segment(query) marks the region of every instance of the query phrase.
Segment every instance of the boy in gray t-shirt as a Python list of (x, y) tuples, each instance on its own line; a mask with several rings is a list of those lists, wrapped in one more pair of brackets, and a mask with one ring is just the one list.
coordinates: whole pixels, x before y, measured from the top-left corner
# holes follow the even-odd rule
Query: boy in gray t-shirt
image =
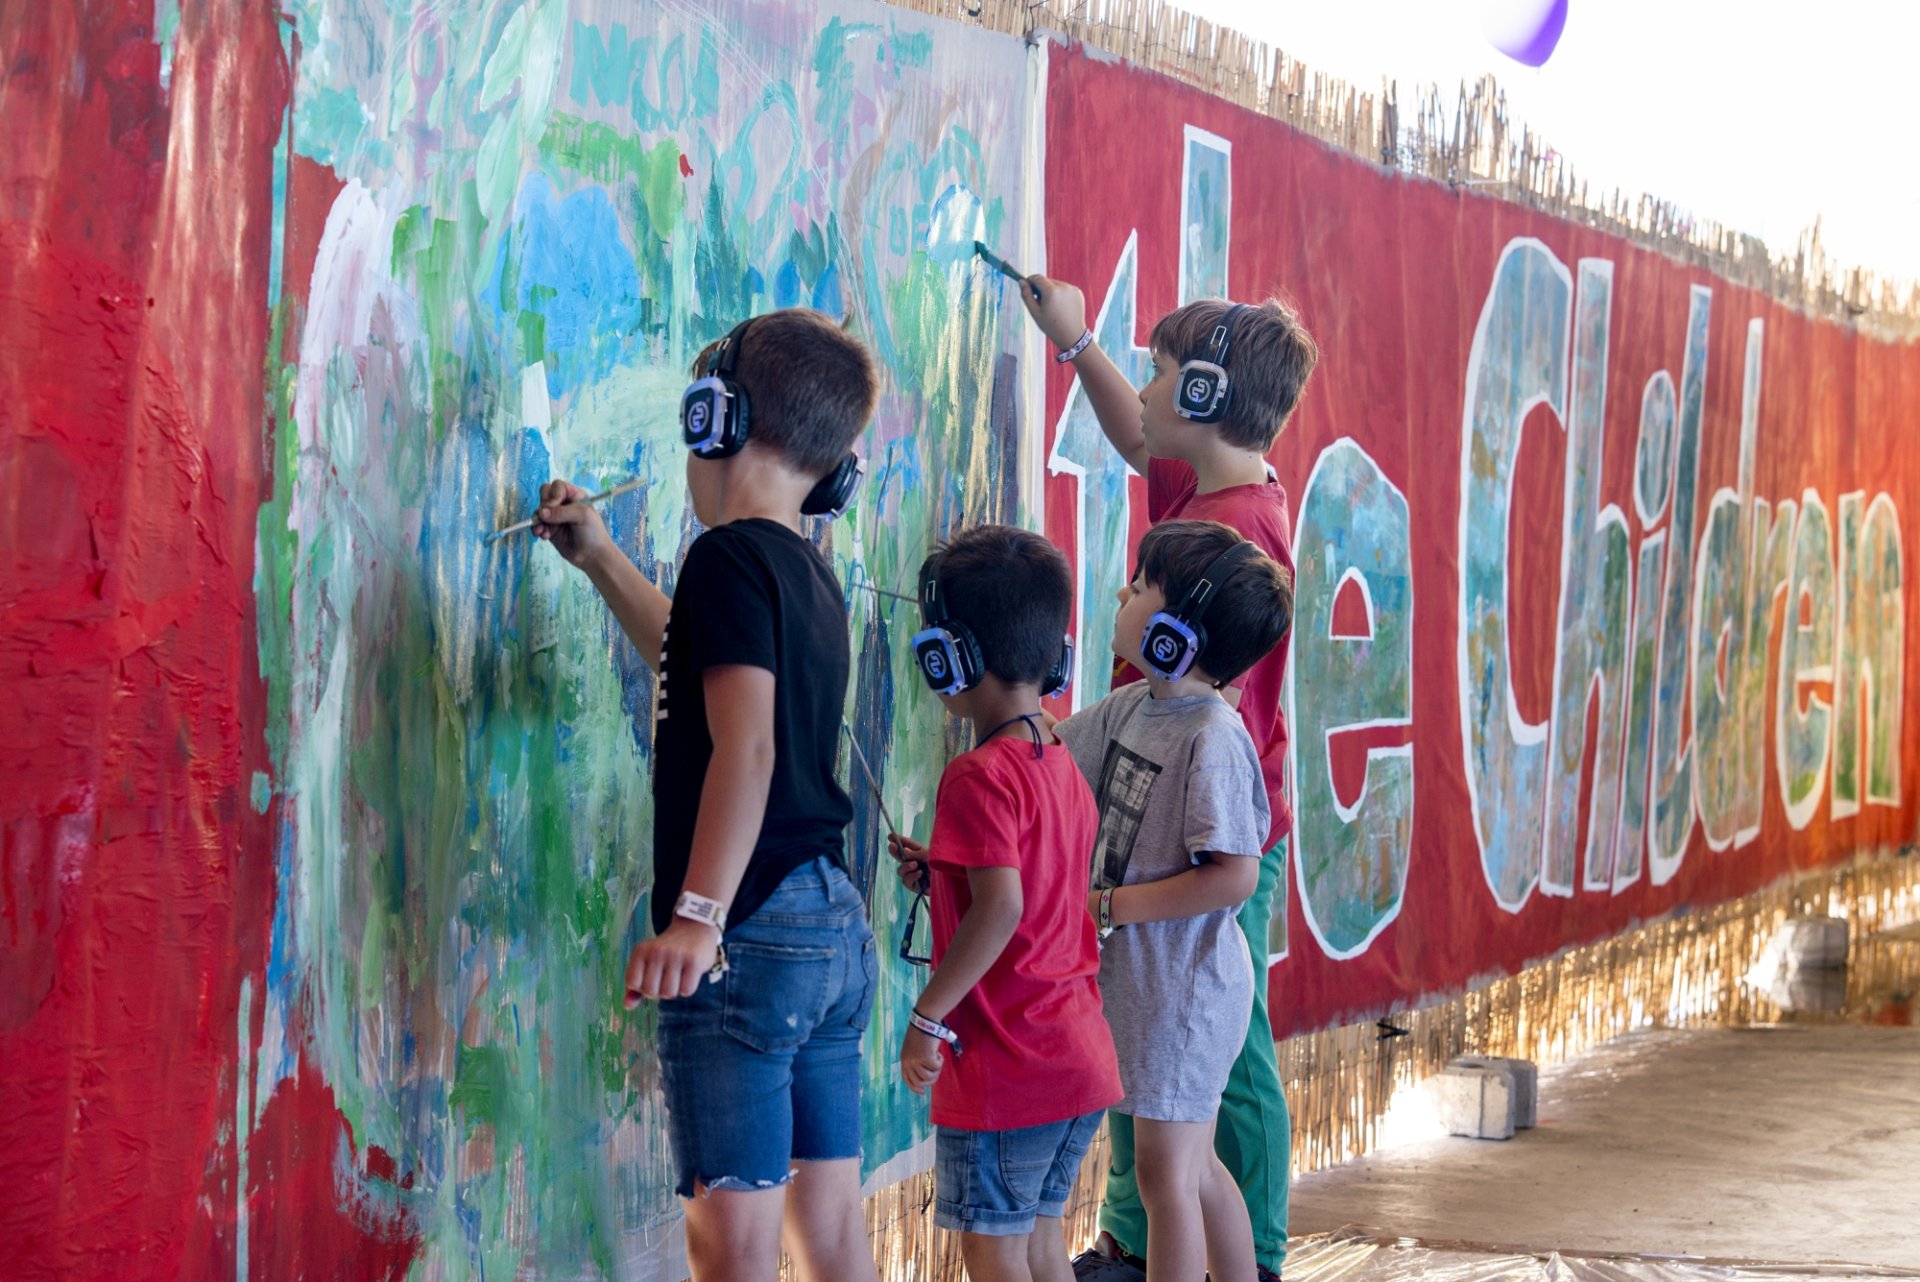
[(1230, 1070), (1243, 1042), (1258, 977), (1233, 914), (1255, 887), (1270, 814), (1255, 744), (1219, 688), (1264, 656), (1283, 637), (1291, 620), (1291, 582), (1286, 570), (1220, 523), (1177, 521), (1156, 526), (1142, 539), (1138, 574), (1120, 593), (1113, 652), (1145, 669), (1148, 679), (1122, 688), (1055, 727), (1094, 791), (1100, 813), (1090, 906), (1104, 937), (1099, 983), (1127, 1098), (1112, 1109), (1134, 1118), (1137, 1177), (1149, 1224), (1147, 1270), (1149, 1277), (1253, 1277), (1255, 1269), (1250, 1223), (1238, 1190), (1213, 1149), (1214, 1120)]

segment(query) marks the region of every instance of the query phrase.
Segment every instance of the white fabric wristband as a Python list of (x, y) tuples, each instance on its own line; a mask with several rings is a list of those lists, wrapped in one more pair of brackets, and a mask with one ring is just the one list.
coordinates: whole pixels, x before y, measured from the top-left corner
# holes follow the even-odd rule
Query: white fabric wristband
[(932, 1020), (920, 1014), (916, 1008), (910, 1010), (909, 1020), (912, 1027), (949, 1045), (956, 1057), (962, 1053), (959, 1038), (953, 1029), (938, 1021)]
[(1078, 340), (1068, 347), (1056, 354), (1054, 358), (1057, 363), (1069, 363), (1094, 342), (1094, 335), (1092, 329), (1087, 329)]
[(682, 891), (675, 902), (674, 915), (712, 926), (716, 931), (724, 933), (728, 906), (716, 900), (688, 891)]

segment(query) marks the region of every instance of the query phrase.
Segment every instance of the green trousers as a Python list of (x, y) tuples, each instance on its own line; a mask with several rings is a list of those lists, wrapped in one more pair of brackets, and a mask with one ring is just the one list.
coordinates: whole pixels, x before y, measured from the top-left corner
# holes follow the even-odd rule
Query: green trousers
[[(1218, 1113), (1215, 1150), (1241, 1189), (1249, 1213), (1257, 1263), (1279, 1274), (1286, 1254), (1290, 1160), (1290, 1119), (1278, 1069), (1268, 1012), (1266, 960), (1268, 956), (1273, 896), (1286, 868), (1286, 842), (1284, 838), (1263, 857), (1256, 891), (1243, 905), (1237, 920), (1248, 941), (1256, 975), (1254, 1003), (1246, 1039), (1230, 1074)], [(1110, 1161), (1099, 1225), (1127, 1252), (1144, 1257), (1147, 1245), (1147, 1223), (1135, 1176), (1133, 1118), (1109, 1112)]]

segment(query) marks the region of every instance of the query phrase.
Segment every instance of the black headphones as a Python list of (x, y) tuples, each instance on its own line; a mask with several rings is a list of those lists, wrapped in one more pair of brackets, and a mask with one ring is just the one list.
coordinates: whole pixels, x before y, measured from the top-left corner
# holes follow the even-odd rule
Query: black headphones
[(1204, 652), (1209, 640), (1202, 619), (1213, 598), (1244, 565), (1262, 555), (1258, 546), (1243, 540), (1223, 551), (1206, 568), (1175, 610), (1154, 613), (1142, 637), (1141, 654), (1151, 674), (1171, 682), (1185, 675)]
[[(741, 342), (755, 318), (751, 317), (735, 326), (720, 342), (708, 364), (708, 374), (690, 384), (683, 393), (680, 410), (683, 441), (690, 451), (701, 458), (720, 459), (736, 455), (746, 444), (750, 431), (751, 405), (746, 389), (733, 378)], [(851, 452), (815, 485), (800, 505), (802, 514), (838, 517), (850, 505), (864, 472), (864, 462)]]
[(1176, 414), (1195, 422), (1214, 423), (1224, 417), (1231, 395), (1231, 387), (1226, 365), (1234, 331), (1242, 313), (1248, 310), (1248, 304), (1235, 303), (1231, 305), (1222, 320), (1213, 330), (1205, 358), (1184, 361), (1178, 372), (1173, 405)]
[[(915, 661), (929, 687), (937, 694), (956, 695), (977, 686), (987, 673), (984, 658), (976, 637), (964, 622), (949, 615), (939, 591), (937, 569), (939, 557), (928, 559), (922, 578), (920, 596), (925, 627), (911, 638)], [(1070, 685), (1074, 650), (1072, 635), (1063, 637), (1063, 647), (1044, 680), (1042, 696), (1053, 697), (1063, 693)]]

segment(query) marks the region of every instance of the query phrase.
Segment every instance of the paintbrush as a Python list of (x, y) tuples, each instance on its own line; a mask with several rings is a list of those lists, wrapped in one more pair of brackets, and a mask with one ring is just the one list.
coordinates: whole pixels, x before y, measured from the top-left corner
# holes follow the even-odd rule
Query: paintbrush
[[(866, 780), (890, 834), (895, 837), (899, 835), (897, 827), (891, 817), (876, 779), (850, 727), (843, 720), (842, 727), (846, 733), (854, 758)], [(916, 889), (923, 894), (930, 886), (930, 874), (924, 867)]]
[(1029, 288), (1036, 302), (1041, 299), (1041, 292), (1038, 287), (1030, 284), (1022, 273), (1005, 259), (995, 254), (982, 241), (976, 240), (973, 243), (975, 253), (990, 267), (1016, 282)]
[[(594, 506), (637, 489), (646, 482), (641, 478), (636, 478), (576, 502), (589, 506)], [(482, 545), (489, 545), (508, 535), (530, 528), (539, 522), (537, 518), (528, 518), (500, 529), (487, 536)]]
[(864, 587), (880, 596), (889, 598), (911, 604), (919, 604), (918, 598), (882, 587), (870, 582), (864, 581), (856, 586)]
[(888, 810), (877, 781), (851, 728), (843, 721), (842, 727), (846, 734), (854, 757), (873, 795), (890, 835), (898, 836), (898, 830)]

